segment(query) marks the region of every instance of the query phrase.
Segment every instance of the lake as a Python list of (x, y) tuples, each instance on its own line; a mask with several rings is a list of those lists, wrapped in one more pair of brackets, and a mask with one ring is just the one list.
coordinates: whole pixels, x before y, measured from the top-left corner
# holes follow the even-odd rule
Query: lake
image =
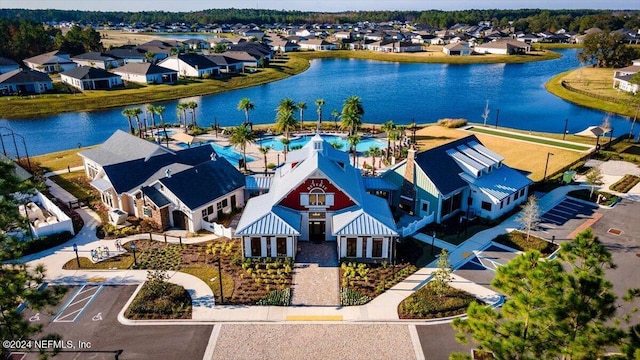
[[(282, 98), (292, 97), (296, 102), (304, 101), (308, 105), (303, 118), (307, 121), (315, 121), (317, 117), (314, 102), (317, 98), (324, 98), (323, 121), (330, 121), (333, 108), (340, 111), (344, 99), (352, 95), (360, 96), (365, 110), (363, 122), (380, 124), (390, 119), (399, 124), (409, 124), (413, 119), (418, 123), (431, 123), (443, 118), (464, 118), (472, 122), (481, 123), (483, 110), (488, 99), (490, 111), (488, 124), (494, 125), (498, 114), (498, 125), (518, 129), (562, 133), (567, 118), (569, 133), (578, 132), (592, 125), (600, 125), (607, 114), (575, 105), (549, 94), (543, 85), (556, 74), (580, 66), (576, 56), (578, 49), (558, 50), (564, 57), (554, 60), (521, 64), (483, 64), (461, 65), (435, 64), (406, 64), (350, 59), (333, 59), (313, 60), (309, 69), (303, 73), (277, 82), (215, 95), (189, 98), (198, 104), (196, 116), (199, 125), (212, 125), (215, 118), (221, 126), (234, 126), (244, 121), (244, 112), (236, 110), (239, 100), (247, 96), (255, 105), (255, 110), (250, 112), (250, 120), (257, 124), (274, 123), (275, 109)], [(103, 111), (70, 113), (34, 119), (0, 120), (0, 126), (7, 126), (25, 137), (29, 153), (33, 155), (101, 143), (117, 129), (128, 130), (127, 119), (121, 114), (122, 108)], [(611, 115), (610, 120), (616, 135), (629, 131), (630, 119)], [(163, 103), (166, 108), (165, 117), (166, 122), (176, 122), (176, 100)]]

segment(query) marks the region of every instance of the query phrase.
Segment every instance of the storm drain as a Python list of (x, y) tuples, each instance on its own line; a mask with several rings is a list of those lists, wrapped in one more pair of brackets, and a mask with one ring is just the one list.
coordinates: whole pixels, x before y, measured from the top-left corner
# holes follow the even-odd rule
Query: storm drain
[(622, 232), (622, 230), (614, 228), (610, 228), (608, 231), (608, 233), (618, 236), (620, 236)]

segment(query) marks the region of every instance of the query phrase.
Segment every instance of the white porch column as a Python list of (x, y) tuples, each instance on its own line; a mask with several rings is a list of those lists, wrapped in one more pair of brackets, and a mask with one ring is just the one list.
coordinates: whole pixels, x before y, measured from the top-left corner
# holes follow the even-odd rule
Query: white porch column
[(366, 253), (366, 257), (369, 258), (373, 257), (372, 256), (372, 251), (373, 239), (372, 237), (368, 237), (367, 240), (367, 244), (366, 249), (367, 249)]
[(248, 237), (243, 237), (244, 249), (245, 257), (251, 257), (252, 252), (251, 247), (251, 241), (250, 237), (246, 236)]
[(272, 237), (270, 247), (270, 256), (268, 253), (268, 256), (275, 257), (277, 257), (277, 241), (275, 237)]
[(340, 247), (340, 257), (342, 258), (346, 257), (346, 238), (344, 237), (339, 237)]
[(363, 249), (363, 241), (367, 241), (362, 237), (358, 237), (357, 240), (356, 245), (356, 257), (359, 258), (363, 257), (362, 251)]
[(382, 251), (383, 257), (389, 258), (390, 256), (390, 248), (389, 244), (390, 244), (388, 236), (383, 238), (382, 247)]
[(295, 242), (293, 238), (291, 237), (287, 237), (286, 240), (286, 251), (287, 257), (289, 257), (293, 258), (294, 256)]
[(261, 237), (261, 257), (267, 257), (267, 247), (266, 243), (267, 241), (265, 237)]

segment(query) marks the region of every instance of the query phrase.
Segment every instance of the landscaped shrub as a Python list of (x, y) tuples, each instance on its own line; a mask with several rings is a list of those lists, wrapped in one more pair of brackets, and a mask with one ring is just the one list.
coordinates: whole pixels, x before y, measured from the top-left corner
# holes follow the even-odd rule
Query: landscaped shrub
[(536, 250), (547, 256), (553, 253), (559, 246), (536, 236), (530, 235), (527, 241), (527, 234), (519, 231), (512, 231), (511, 233), (498, 235), (493, 241), (521, 251)]
[(444, 127), (449, 128), (459, 128), (467, 125), (467, 123), (468, 123), (466, 119), (440, 119), (442, 120), (438, 120), (437, 124)]
[(475, 297), (466, 292), (450, 287), (439, 297), (432, 287), (432, 283), (430, 282), (400, 303), (398, 307), (398, 314), (401, 319), (419, 319), (440, 318), (464, 314), (471, 302), (477, 301)]
[(190, 319), (192, 308), (190, 295), (184, 287), (161, 280), (150, 280), (145, 283), (142, 288), (125, 313), (126, 317), (134, 319)]
[(590, 198), (590, 190), (584, 189), (575, 190), (568, 193), (568, 196), (574, 197), (582, 200), (591, 201), (600, 199), (601, 200), (600, 204), (608, 206), (612, 206), (621, 199), (616, 195), (606, 192), (599, 191), (595, 191), (593, 196), (594, 197)]
[(291, 288), (286, 288), (282, 290), (276, 290), (272, 291), (265, 297), (257, 301), (255, 305), (268, 306), (289, 306), (291, 302)]
[(640, 177), (633, 175), (627, 174), (621, 179), (615, 183), (610, 186), (610, 190), (617, 191), (617, 192), (626, 193), (630, 190), (636, 185), (640, 182)]
[(354, 306), (363, 305), (371, 301), (370, 297), (348, 288), (340, 288), (340, 304), (343, 306)]
[(64, 243), (74, 237), (68, 230), (64, 232), (50, 235), (26, 241), (24, 244), (24, 249), (22, 253), (23, 255), (27, 255), (39, 252), (59, 245)]

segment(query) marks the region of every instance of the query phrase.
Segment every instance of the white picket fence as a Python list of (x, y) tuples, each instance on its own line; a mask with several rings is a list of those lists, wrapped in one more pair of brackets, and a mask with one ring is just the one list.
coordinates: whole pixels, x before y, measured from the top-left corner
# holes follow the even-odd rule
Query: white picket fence
[(223, 225), (216, 223), (211, 223), (204, 220), (202, 220), (202, 228), (206, 230), (210, 231), (216, 235), (226, 237), (230, 239), (234, 237), (234, 229), (224, 227)]
[(418, 219), (401, 228), (398, 229), (398, 233), (403, 237), (409, 236), (415, 233), (427, 225), (433, 222), (435, 214), (432, 212), (431, 214), (420, 219)]

